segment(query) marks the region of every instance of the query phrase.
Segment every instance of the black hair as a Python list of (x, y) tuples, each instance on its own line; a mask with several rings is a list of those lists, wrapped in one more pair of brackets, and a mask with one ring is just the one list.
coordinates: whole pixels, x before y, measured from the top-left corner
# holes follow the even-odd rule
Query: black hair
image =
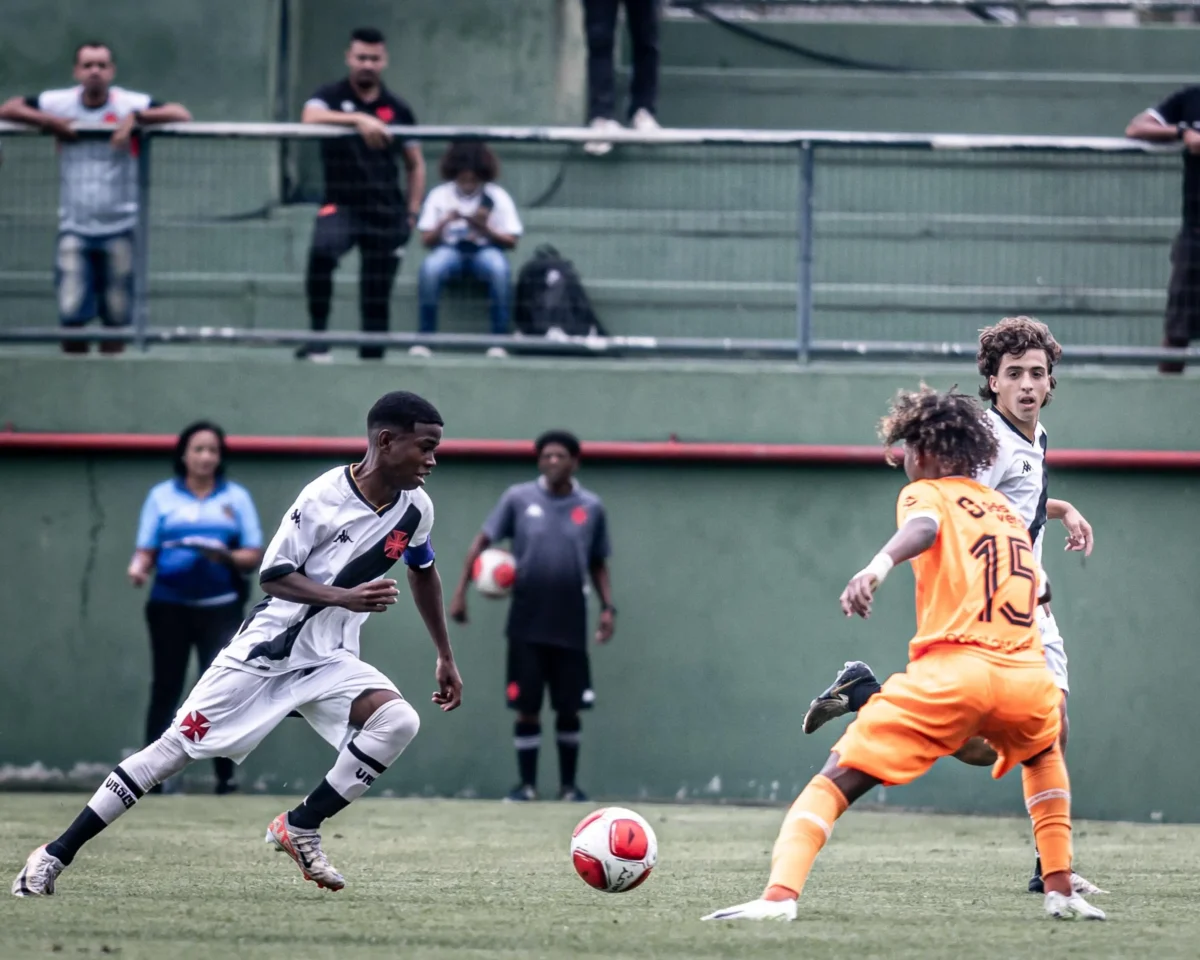
[(219, 479), (224, 475), (228, 452), (225, 433), (221, 427), (211, 421), (201, 420), (190, 424), (181, 431), (177, 438), (174, 453), (174, 471), (178, 477), (186, 479), (187, 471), (184, 458), (188, 445), (196, 433), (203, 431), (211, 431), (217, 438), (220, 459), (214, 475)]
[(535, 442), (535, 447), (539, 457), (548, 444), (557, 444), (563, 446), (572, 458), (579, 458), (581, 450), (580, 440), (571, 432), (564, 430), (549, 430), (540, 435)]
[(359, 42), (367, 44), (385, 44), (385, 38), (382, 32), (376, 28), (372, 27), (357, 27), (351, 33), (350, 38), (350, 42)]
[(878, 433), (886, 446), (888, 463), (893, 462), (892, 449), (897, 443), (904, 442), (926, 456), (933, 456), (953, 473), (971, 477), (993, 462), (997, 454), (997, 440), (983, 412), (972, 398), (955, 390), (940, 393), (922, 384), (917, 392), (900, 391), (892, 402), (888, 415), (880, 421)]
[(110, 61), (115, 64), (115, 54), (110, 45), (102, 41), (96, 40), (90, 40), (81, 43), (75, 48), (73, 64), (78, 64), (81, 51), (85, 48), (101, 48), (106, 49), (109, 53)]
[(371, 408), (367, 417), (368, 433), (384, 427), (397, 428), (403, 432), (410, 433), (414, 430), (417, 423), (425, 423), (444, 425), (444, 421), (435, 407), (422, 397), (407, 391), (393, 391), (380, 398)]
[(440, 162), (439, 170), (444, 181), (454, 181), (461, 172), (470, 171), (485, 183), (497, 181), (499, 175), (500, 165), (496, 156), (483, 141), (453, 141), (448, 146)]

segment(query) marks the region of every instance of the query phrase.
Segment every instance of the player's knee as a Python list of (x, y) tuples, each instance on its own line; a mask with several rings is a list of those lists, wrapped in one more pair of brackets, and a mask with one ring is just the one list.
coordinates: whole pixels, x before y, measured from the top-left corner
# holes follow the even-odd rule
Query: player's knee
[(579, 732), (582, 726), (579, 714), (575, 713), (559, 713), (556, 717), (556, 730), (560, 732)]
[(183, 747), (179, 737), (173, 730), (168, 730), (162, 736), (139, 752), (132, 755), (121, 762), (120, 767), (141, 791), (145, 792), (158, 784), (182, 771), (191, 761)]
[(398, 756), (416, 736), (420, 725), (420, 718), (414, 708), (404, 699), (394, 699), (387, 701), (377, 708), (363, 727), (363, 733), (378, 741), (391, 753)]
[(997, 761), (997, 755), (994, 749), (981, 738), (975, 738), (971, 739), (953, 754), (955, 758), (969, 765), (982, 766), (991, 766)]

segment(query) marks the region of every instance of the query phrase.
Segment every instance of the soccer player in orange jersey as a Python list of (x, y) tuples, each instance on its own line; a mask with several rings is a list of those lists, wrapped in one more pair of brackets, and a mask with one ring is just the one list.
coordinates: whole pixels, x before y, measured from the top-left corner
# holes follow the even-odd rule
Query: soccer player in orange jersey
[(898, 531), (868, 565), (851, 579), (840, 598), (844, 614), (869, 617), (874, 593), (894, 565), (912, 559), (916, 584), (917, 631), (909, 646), (910, 662), (905, 672), (888, 679), (838, 741), (824, 767), (799, 796), (785, 818), (773, 852), (771, 874), (762, 898), (709, 914), (704, 920), (795, 919), (798, 899), (816, 857), (830, 837), (834, 823), (849, 805), (876, 786), (910, 783), (976, 736), (983, 736), (996, 752), (995, 779), (1021, 764), (1024, 792), (1042, 862), (1046, 914), (1058, 918), (1104, 919), (1106, 915), (1072, 890), (1070, 797), (1068, 776), (1059, 742), (1061, 695), (1046, 664), (1036, 621), (1038, 568), (1025, 524), (1005, 496), (971, 478), (996, 457), (997, 437), (971, 398), (954, 392), (942, 394), (923, 387), (919, 393), (900, 393), (879, 428), (886, 448), (905, 443), (904, 469), (912, 482), (901, 491), (897, 507)]

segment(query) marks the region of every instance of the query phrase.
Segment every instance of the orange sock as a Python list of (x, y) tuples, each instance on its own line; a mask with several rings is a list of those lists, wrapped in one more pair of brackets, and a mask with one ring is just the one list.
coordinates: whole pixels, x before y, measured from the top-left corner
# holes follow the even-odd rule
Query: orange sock
[(802, 891), (815, 859), (831, 835), (833, 824), (848, 807), (848, 800), (829, 778), (818, 774), (809, 783), (790, 808), (781, 827), (772, 855), (772, 868), (764, 898), (771, 900), (796, 899)]
[(1041, 859), (1043, 876), (1071, 870), (1072, 855), (1069, 778), (1060, 746), (1056, 744), (1053, 749), (1022, 768), (1022, 780), (1027, 809), (1031, 817), (1037, 849)]

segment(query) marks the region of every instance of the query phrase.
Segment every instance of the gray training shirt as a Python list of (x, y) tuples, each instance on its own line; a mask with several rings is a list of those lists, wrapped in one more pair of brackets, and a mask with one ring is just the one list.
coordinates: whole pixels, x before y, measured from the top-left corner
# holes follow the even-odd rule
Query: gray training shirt
[(512, 486), (504, 493), (482, 528), (492, 543), (510, 538), (517, 569), (507, 627), (509, 640), (585, 649), (587, 628), (586, 596), (590, 566), (610, 555), (606, 517), (601, 499), (575, 482), (573, 490), (563, 498), (552, 495), (546, 488), (543, 478)]

